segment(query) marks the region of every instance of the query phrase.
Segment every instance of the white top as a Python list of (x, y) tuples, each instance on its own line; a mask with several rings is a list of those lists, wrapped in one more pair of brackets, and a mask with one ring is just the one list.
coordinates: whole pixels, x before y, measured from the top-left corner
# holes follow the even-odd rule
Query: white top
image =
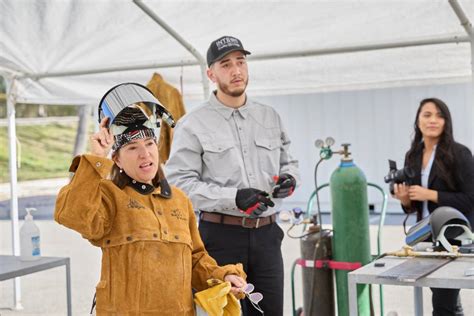
[[(435, 156), (436, 150), (436, 145), (435, 145), (429, 161), (426, 167), (427, 168), (421, 169), (421, 186), (425, 188), (428, 188), (428, 182), (430, 173)], [(422, 206), (422, 218), (429, 216), (428, 204), (428, 200), (424, 200)]]

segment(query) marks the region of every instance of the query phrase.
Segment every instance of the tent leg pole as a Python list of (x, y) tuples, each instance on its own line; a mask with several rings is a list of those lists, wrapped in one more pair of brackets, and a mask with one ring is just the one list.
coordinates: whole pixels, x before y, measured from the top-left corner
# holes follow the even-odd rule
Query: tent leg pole
[[(468, 17), (465, 13), (463, 9), (458, 0), (448, 0), (451, 7), (459, 20), (460, 24), (465, 30), (470, 39), (471, 59), (471, 92), (473, 108), (473, 114), (474, 112), (474, 29), (471, 22)], [(471, 133), (471, 142), (474, 147), (474, 127)]]
[[(14, 87), (15, 83), (15, 78), (10, 80), (6, 79), (7, 93), (7, 111), (8, 127), (9, 149), (10, 188), (10, 213), (12, 232), (12, 243), (13, 255), (20, 256), (19, 228), (18, 205), (18, 196), (17, 191), (18, 187), (17, 182), (17, 163), (16, 140), (15, 109)], [(20, 278), (14, 278), (13, 291), (14, 309), (22, 309), (21, 300), (21, 289)]]
[(207, 99), (209, 96), (210, 92), (209, 81), (207, 75), (207, 65), (205, 64), (200, 63), (201, 74), (203, 87), (204, 99)]
[[(474, 34), (472, 34), (470, 35), (471, 39), (471, 43), (470, 47), (471, 53), (471, 102), (473, 109), (472, 111), (473, 115), (473, 122), (474, 120)], [(471, 126), (472, 130), (472, 136), (471, 141), (472, 147), (470, 148), (474, 148), (474, 127)]]
[(91, 115), (91, 111), (92, 107), (91, 104), (85, 104), (80, 106), (78, 116), (79, 114), (79, 119), (76, 134), (75, 144), (74, 146), (73, 157), (84, 153), (86, 150), (88, 139), (88, 131)]

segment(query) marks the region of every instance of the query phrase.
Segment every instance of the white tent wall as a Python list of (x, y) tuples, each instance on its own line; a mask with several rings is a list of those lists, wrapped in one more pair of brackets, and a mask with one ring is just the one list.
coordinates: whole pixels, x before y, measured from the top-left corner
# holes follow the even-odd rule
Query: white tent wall
[[(368, 181), (376, 184), (388, 191), (388, 185), (384, 183), (383, 178), (388, 172), (388, 159), (396, 160), (399, 168), (403, 166), (404, 156), (410, 145), (413, 133), (413, 123), (419, 103), (423, 98), (434, 97), (440, 98), (448, 104), (452, 115), (455, 139), (474, 150), (473, 128), (472, 119), (474, 115), (473, 105), (474, 101), (470, 83), (415, 86), (354, 91), (258, 97), (257, 100), (275, 107), (282, 117), (292, 140), (291, 151), (299, 161), (302, 178), (302, 186), (295, 192), (294, 196), (284, 203), (283, 208), (301, 207), (305, 209), (308, 198), (314, 190), (314, 168), (319, 158), (319, 150), (315, 148), (314, 141), (318, 138), (324, 139), (328, 136), (335, 137), (336, 145), (332, 148), (338, 151), (341, 143), (352, 143), (350, 148), (355, 162), (364, 172)], [(329, 182), (331, 174), (339, 165), (340, 155), (334, 155), (332, 159), (320, 165), (318, 175), (318, 185)], [(378, 211), (381, 207), (382, 198), (379, 192), (369, 189), (369, 203), (374, 203)], [(329, 190), (325, 189), (321, 191), (322, 210), (330, 210)], [(402, 212), (398, 201), (390, 198), (388, 208), (390, 212)]]

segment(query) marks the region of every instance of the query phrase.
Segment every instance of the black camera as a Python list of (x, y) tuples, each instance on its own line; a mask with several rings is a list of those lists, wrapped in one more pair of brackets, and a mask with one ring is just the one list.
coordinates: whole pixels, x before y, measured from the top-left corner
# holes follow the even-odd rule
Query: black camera
[(397, 169), (396, 162), (392, 160), (389, 160), (389, 171), (388, 175), (384, 177), (384, 181), (389, 184), (390, 193), (393, 195), (394, 193), (394, 184), (398, 184), (405, 183), (409, 185), (410, 185), (415, 176), (415, 173), (413, 169), (409, 167), (406, 167), (399, 170)]

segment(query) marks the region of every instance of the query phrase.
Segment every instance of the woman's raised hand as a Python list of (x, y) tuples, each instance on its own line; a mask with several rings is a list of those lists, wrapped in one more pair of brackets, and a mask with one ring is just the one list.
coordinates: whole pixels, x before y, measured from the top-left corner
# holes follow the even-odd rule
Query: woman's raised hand
[(108, 131), (110, 130), (106, 127), (107, 125), (108, 117), (104, 117), (106, 118), (102, 119), (99, 125), (99, 131), (94, 134), (90, 137), (91, 154), (102, 157), (107, 157), (114, 143), (113, 135)]

